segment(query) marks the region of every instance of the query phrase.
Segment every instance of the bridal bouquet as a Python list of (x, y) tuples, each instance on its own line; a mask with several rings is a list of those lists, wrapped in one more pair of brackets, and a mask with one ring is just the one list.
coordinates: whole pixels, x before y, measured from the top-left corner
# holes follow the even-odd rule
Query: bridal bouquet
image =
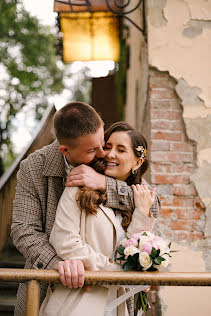
[[(120, 261), (123, 262), (123, 270), (126, 271), (130, 270), (141, 271), (164, 271), (170, 262), (170, 252), (171, 243), (169, 244), (160, 237), (148, 231), (142, 231), (142, 232), (132, 235), (130, 239), (125, 239), (121, 241), (120, 245), (117, 249), (116, 261)], [(149, 307), (146, 293), (142, 291), (135, 296), (136, 307), (138, 310), (142, 308), (145, 313)]]

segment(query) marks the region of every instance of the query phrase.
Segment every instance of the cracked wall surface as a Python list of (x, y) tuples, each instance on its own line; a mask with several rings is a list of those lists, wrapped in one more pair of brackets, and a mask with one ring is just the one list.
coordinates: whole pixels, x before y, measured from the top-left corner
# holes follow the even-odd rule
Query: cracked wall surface
[[(205, 218), (204, 235), (205, 239), (196, 241), (182, 249), (181, 256), (181, 260), (184, 260), (184, 271), (190, 271), (194, 267), (199, 271), (211, 271), (211, 157), (211, 79), (210, 75), (211, 65), (211, 0), (149, 0), (147, 6), (148, 46), (149, 66), (164, 72), (168, 72), (177, 82), (175, 89), (183, 107), (183, 117), (188, 138), (196, 143), (196, 158), (197, 168), (192, 175), (190, 180), (194, 182), (197, 191), (206, 208)], [(188, 288), (175, 288), (172, 293), (166, 288), (162, 288), (161, 292), (161, 298), (164, 302), (164, 307), (162, 315), (168, 316), (178, 315), (178, 303), (181, 307), (180, 314), (185, 316), (189, 313), (197, 316), (200, 309), (200, 314), (204, 316), (210, 315), (210, 304), (203, 298), (211, 294), (209, 289), (195, 288), (193, 291)], [(189, 311), (179, 300), (179, 297), (184, 298), (184, 295), (192, 308)], [(174, 267), (175, 271), (182, 271), (178, 260)], [(193, 265), (196, 261), (199, 265)], [(186, 261), (191, 257), (191, 261)], [(178, 300), (174, 300), (176, 295)]]
[[(178, 80), (182, 77), (190, 86), (202, 88), (199, 97), (203, 100), (206, 107), (211, 107), (211, 84), (209, 71), (211, 68), (211, 60), (210, 56), (211, 46), (211, 27), (205, 27), (206, 24), (210, 26), (211, 16), (211, 2), (203, 0), (188, 0), (184, 1), (180, 0), (167, 0), (165, 6), (162, 10), (166, 23), (163, 22), (163, 18), (161, 14), (157, 12), (157, 17), (160, 21), (160, 25), (154, 17), (155, 8), (151, 7), (152, 1), (149, 1), (150, 5), (148, 5), (148, 32), (149, 54), (149, 63), (154, 66), (163, 71), (168, 70), (171, 76)], [(202, 33), (192, 38), (189, 38), (182, 33), (188, 29), (192, 20), (202, 21), (195, 23), (195, 28)], [(159, 3), (163, 5), (164, 1), (157, 0), (156, 9)], [(155, 23), (150, 22), (153, 18), (157, 22)]]

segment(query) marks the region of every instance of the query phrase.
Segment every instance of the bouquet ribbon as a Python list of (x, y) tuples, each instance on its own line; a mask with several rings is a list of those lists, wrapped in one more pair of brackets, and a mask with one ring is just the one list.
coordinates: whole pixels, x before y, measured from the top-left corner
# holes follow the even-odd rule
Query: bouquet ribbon
[(136, 285), (138, 286), (132, 285), (125, 285), (123, 286), (131, 289), (131, 290), (125, 293), (119, 297), (115, 299), (108, 304), (105, 309), (105, 316), (112, 316), (112, 314), (111, 312), (122, 303), (128, 299), (130, 297), (148, 288), (150, 286), (146, 285)]

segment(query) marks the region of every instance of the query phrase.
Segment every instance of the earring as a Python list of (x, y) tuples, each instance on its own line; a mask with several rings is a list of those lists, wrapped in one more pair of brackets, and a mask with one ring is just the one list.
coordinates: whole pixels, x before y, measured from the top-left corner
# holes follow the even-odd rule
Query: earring
[(133, 168), (132, 170), (132, 174), (134, 175), (135, 174), (135, 170)]

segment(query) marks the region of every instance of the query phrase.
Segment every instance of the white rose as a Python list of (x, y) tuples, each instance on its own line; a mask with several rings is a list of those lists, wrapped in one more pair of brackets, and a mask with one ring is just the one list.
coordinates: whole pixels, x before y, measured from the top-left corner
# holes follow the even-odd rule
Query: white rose
[(140, 264), (143, 268), (143, 270), (146, 270), (150, 268), (152, 264), (152, 262), (148, 253), (146, 252), (140, 252), (139, 256), (139, 260)]
[(127, 259), (129, 255), (133, 256), (135, 253), (139, 253), (139, 251), (136, 247), (132, 246), (129, 246), (125, 248), (124, 251), (125, 258)]
[(162, 255), (162, 257), (166, 260), (162, 261), (160, 265), (153, 265), (154, 267), (158, 269), (158, 271), (165, 271), (170, 262), (170, 257), (167, 255)]

